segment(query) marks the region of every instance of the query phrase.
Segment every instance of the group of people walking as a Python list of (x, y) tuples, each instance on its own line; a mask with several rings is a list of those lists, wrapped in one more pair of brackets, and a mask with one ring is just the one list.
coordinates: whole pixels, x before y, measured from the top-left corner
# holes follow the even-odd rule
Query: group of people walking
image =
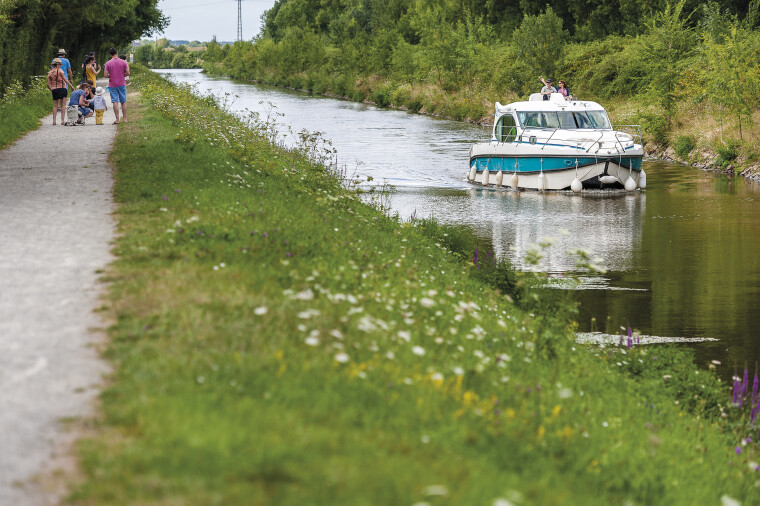
[[(113, 108), (115, 118), (114, 125), (127, 120), (126, 91), (130, 70), (125, 58), (120, 56), (116, 48), (111, 48), (109, 52), (111, 59), (101, 68), (97, 63), (93, 51), (85, 57), (82, 66), (82, 80), (78, 87), (72, 84), (73, 78), (70, 61), (66, 57), (65, 49), (59, 49), (57, 57), (52, 60), (51, 69), (47, 76), (47, 86), (51, 90), (53, 101), (53, 125), (57, 125), (56, 118), (60, 110), (61, 125), (84, 124), (85, 119), (95, 114), (97, 125), (103, 125), (103, 115), (107, 107), (104, 88), (97, 86), (97, 75), (104, 69), (104, 77), (109, 78), (108, 90)], [(69, 87), (73, 89), (66, 106)]]

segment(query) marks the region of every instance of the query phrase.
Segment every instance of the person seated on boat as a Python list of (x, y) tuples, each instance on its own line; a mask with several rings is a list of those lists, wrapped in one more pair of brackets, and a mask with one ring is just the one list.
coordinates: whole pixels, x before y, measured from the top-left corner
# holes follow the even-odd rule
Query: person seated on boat
[(543, 100), (546, 101), (550, 100), (551, 93), (555, 93), (558, 91), (552, 85), (552, 79), (548, 79), (544, 80), (544, 77), (539, 78), (544, 85), (540, 93), (543, 97)]
[(563, 80), (559, 80), (558, 82), (559, 88), (558, 86), (557, 92), (561, 94), (566, 99), (564, 100), (569, 100), (571, 95), (570, 94), (569, 90), (566, 84)]

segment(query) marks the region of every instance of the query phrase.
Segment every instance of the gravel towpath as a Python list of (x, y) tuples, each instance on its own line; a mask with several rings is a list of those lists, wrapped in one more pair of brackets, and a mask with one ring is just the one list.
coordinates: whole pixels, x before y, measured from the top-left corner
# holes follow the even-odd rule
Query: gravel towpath
[(71, 422), (94, 414), (96, 398), (108, 369), (96, 350), (105, 337), (95, 329), (105, 324), (94, 311), (99, 305), (105, 287), (98, 282), (98, 272), (111, 261), (110, 244), (115, 234), (112, 193), (112, 170), (106, 161), (117, 132), (111, 109), (105, 112), (104, 125), (96, 125), (94, 115), (85, 126), (67, 127), (52, 124), (52, 115), (43, 120), (43, 125), (0, 153), (0, 505), (38, 505), (59, 504), (66, 486), (51, 478), (59, 467), (72, 467), (70, 457), (72, 439)]

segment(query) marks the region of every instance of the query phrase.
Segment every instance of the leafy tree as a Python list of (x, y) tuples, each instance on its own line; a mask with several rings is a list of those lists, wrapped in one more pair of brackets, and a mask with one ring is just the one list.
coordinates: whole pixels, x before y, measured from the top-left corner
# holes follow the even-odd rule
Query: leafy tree
[(701, 79), (711, 102), (715, 105), (718, 118), (722, 127), (724, 116), (732, 116), (736, 119), (740, 137), (743, 140), (742, 123), (752, 123), (752, 114), (756, 105), (760, 100), (760, 43), (760, 37), (756, 32), (744, 29), (735, 24), (729, 29), (728, 33), (715, 40), (706, 32), (707, 39), (704, 43), (702, 72)]
[(546, 76), (553, 76), (556, 72), (558, 63), (561, 59), (568, 35), (563, 29), (562, 21), (549, 6), (544, 13), (526, 16), (519, 27), (513, 32), (512, 41), (516, 49), (517, 58), (528, 67), (533, 69), (537, 77), (540, 73)]
[(647, 23), (647, 32), (638, 39), (642, 68), (647, 83), (647, 92), (652, 103), (659, 105), (665, 114), (668, 122), (672, 120), (678, 98), (685, 92), (683, 76), (684, 70), (691, 65), (697, 42), (695, 30), (687, 24), (690, 15), (683, 16), (685, 0), (681, 0), (678, 4), (668, 4), (663, 11), (656, 13)]

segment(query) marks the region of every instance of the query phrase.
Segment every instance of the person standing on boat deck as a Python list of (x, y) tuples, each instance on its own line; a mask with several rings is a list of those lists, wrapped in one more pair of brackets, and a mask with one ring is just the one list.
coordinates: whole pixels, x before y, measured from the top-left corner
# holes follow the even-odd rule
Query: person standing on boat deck
[(557, 90), (558, 93), (562, 94), (565, 99), (565, 100), (569, 100), (570, 94), (566, 84), (563, 80), (559, 80), (558, 82), (559, 86)]
[(544, 80), (544, 78), (540, 77), (541, 81), (544, 85), (540, 93), (545, 101), (550, 100), (550, 95), (557, 92), (556, 88), (552, 87), (552, 79), (548, 79)]

